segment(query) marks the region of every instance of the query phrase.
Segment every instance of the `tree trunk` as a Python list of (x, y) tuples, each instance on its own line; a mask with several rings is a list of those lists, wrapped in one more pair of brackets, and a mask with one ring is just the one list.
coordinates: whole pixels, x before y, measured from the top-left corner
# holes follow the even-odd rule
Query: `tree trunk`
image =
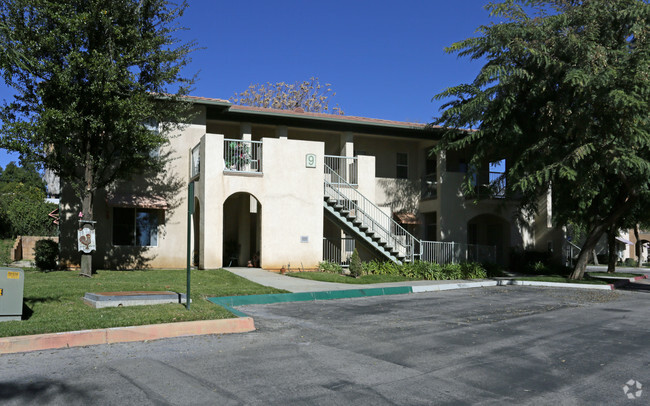
[(641, 252), (641, 242), (639, 236), (639, 225), (635, 224), (634, 230), (635, 240), (635, 253), (637, 260), (637, 267), (641, 267), (642, 265)]
[[(85, 189), (83, 192), (82, 208), (83, 220), (89, 221), (93, 221), (93, 186), (92, 188), (93, 180), (93, 167), (89, 151), (86, 155), (85, 171), (84, 175), (85, 179)], [(92, 254), (81, 253), (81, 263), (80, 276), (92, 277)], [(79, 225), (81, 228), (81, 223)]]
[(585, 242), (582, 247), (575, 266), (573, 271), (570, 276), (570, 279), (582, 279), (584, 275), (588, 261), (600, 238), (604, 231), (603, 225), (600, 225), (593, 228), (589, 233), (587, 237)]
[(607, 273), (615, 273), (617, 258), (616, 247), (615, 232), (614, 228), (607, 231), (608, 249), (608, 264)]
[(592, 251), (592, 253), (594, 265), (599, 265), (599, 264), (598, 260), (597, 255), (595, 247)]
[(620, 203), (602, 222), (594, 227), (589, 233), (580, 253), (572, 274), (570, 275), (570, 279), (582, 279), (584, 274), (591, 251), (594, 250), (602, 234), (607, 230), (612, 230), (612, 234), (616, 229), (615, 225), (621, 217), (632, 205), (636, 201), (637, 195), (630, 195), (624, 192), (621, 196)]

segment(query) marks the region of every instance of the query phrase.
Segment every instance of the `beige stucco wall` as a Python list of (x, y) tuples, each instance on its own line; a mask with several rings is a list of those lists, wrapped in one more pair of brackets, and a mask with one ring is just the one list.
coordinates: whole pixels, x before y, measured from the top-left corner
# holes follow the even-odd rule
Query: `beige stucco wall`
[[(223, 173), (223, 134), (207, 134), (201, 139), (202, 166), (200, 178), (195, 193), (201, 203), (201, 233), (199, 264), (200, 268), (215, 268), (223, 265), (223, 230), (224, 202), (232, 195), (238, 193), (249, 193), (260, 203), (261, 267), (268, 269), (278, 269), (283, 266), (315, 268), (322, 257), (323, 215), (323, 169), (324, 143), (318, 142), (269, 138), (262, 138), (263, 162), (263, 174)], [(305, 162), (306, 154), (314, 153), (317, 158), (316, 168), (307, 168)], [(306, 237), (308, 242), (302, 242), (301, 237)]]

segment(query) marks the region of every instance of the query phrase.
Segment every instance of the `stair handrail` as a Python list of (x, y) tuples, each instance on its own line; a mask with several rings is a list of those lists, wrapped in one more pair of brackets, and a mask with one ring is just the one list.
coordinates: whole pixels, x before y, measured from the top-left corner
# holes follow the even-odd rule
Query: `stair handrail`
[[(330, 182), (324, 178), (325, 195), (327, 196), (327, 189), (334, 191), (347, 205), (351, 210), (353, 205), (357, 211), (363, 214), (361, 218), (362, 223), (369, 226), (374, 231), (376, 231), (375, 224), (386, 235), (382, 237), (389, 245), (392, 241), (392, 247), (397, 249), (397, 244), (404, 248), (405, 259), (409, 257), (412, 262), (415, 258), (415, 252), (416, 244), (419, 244), (419, 240), (383, 211), (344, 179), (335, 171), (324, 163), (325, 174), (335, 177), (335, 182)], [(340, 190), (345, 187), (346, 192), (356, 198), (356, 203)], [(372, 210), (379, 217), (379, 221), (370, 213), (366, 206)], [(397, 237), (404, 236), (404, 242), (401, 242)], [(371, 222), (368, 225), (367, 219)], [(396, 233), (389, 230), (396, 230)], [(359, 207), (361, 202), (362, 206)]]

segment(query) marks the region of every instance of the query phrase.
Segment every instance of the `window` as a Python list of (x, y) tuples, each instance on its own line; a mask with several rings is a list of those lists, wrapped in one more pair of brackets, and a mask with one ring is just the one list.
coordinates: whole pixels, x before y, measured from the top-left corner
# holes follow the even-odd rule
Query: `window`
[(118, 246), (157, 246), (158, 234), (158, 227), (162, 214), (162, 210), (134, 208), (113, 208), (113, 245)]
[(421, 196), (422, 199), (429, 199), (437, 197), (437, 156), (433, 147), (425, 151), (425, 173), (422, 179)]
[(400, 153), (398, 152), (396, 156), (396, 178), (401, 179), (408, 179), (408, 153)]

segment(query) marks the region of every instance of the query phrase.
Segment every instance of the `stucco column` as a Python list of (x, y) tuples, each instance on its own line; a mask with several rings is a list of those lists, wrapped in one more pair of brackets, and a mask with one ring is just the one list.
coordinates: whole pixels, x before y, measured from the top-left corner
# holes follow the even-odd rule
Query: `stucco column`
[(340, 135), (340, 156), (350, 157), (354, 157), (354, 138), (353, 133), (349, 132), (345, 132)]
[(288, 127), (286, 126), (277, 126), (276, 129), (276, 134), (277, 138), (284, 139), (288, 139)]
[(201, 139), (201, 172), (199, 181), (200, 185), (200, 237), (199, 245), (200, 249), (199, 266), (203, 269), (218, 268), (222, 266), (223, 234), (223, 192), (217, 180), (223, 178), (223, 143), (224, 136), (220, 134), (208, 134)]
[(252, 139), (252, 127), (250, 123), (241, 123), (240, 126), (240, 136), (242, 140), (251, 141)]

